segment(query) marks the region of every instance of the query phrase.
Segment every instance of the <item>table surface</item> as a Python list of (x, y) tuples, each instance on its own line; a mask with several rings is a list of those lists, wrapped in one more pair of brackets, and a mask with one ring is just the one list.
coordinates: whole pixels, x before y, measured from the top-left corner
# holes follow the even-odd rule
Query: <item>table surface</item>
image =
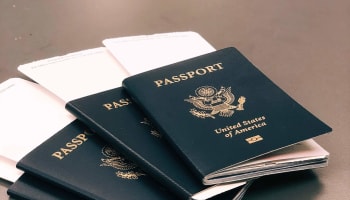
[[(345, 0), (329, 1), (282, 1), (272, 0), (234, 1), (230, 0), (214, 1), (193, 0), (189, 1), (172, 1), (154, 0), (132, 1), (111, 0), (99, 1), (88, 0), (62, 1), (51, 1), (41, 0), (33, 1), (8, 0), (0, 2), (0, 82), (12, 77), (27, 78), (17, 71), (18, 65), (41, 59), (47, 58), (85, 49), (102, 46), (101, 41), (106, 38), (191, 30), (199, 33), (217, 49), (232, 46), (236, 47), (277, 84), (305, 107), (333, 128), (333, 132), (316, 138), (317, 142), (330, 152), (331, 156), (329, 166), (325, 168), (262, 178), (251, 186), (244, 199), (315, 199), (319, 200), (350, 199), (350, 136), (348, 132), (350, 128), (350, 66), (350, 1)], [(9, 199), (5, 191), (11, 183), (0, 179), (0, 199)]]

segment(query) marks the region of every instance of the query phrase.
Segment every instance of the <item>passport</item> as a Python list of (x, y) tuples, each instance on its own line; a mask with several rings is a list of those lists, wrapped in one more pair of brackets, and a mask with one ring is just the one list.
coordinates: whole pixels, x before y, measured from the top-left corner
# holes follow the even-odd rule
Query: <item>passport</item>
[(67, 102), (66, 109), (74, 115), (82, 122), (117, 150), (135, 163), (156, 180), (182, 199), (208, 199), (226, 191), (236, 188), (245, 190), (243, 186), (245, 181), (229, 184), (223, 186), (215, 185), (211, 187), (204, 186), (175, 152), (163, 138), (162, 133), (158, 132), (125, 92), (123, 87), (117, 88), (98, 93)]
[(34, 176), (25, 173), (18, 178), (7, 190), (7, 194), (16, 199), (26, 199), (24, 200), (33, 199), (58, 200), (63, 200), (61, 199), (69, 200), (86, 199), (71, 192), (55, 185), (49, 182), (41, 180)]
[[(146, 115), (157, 130), (163, 134), (165, 138), (204, 184), (208, 185), (240, 180), (235, 175), (252, 171), (251, 176), (244, 176), (245, 179), (260, 176), (259, 170), (269, 171), (269, 166), (260, 163), (256, 165), (249, 165), (245, 168), (239, 165), (252, 159), (314, 137), (330, 132), (331, 128), (307, 110), (279, 87), (256, 67), (234, 47), (230, 47), (131, 76), (123, 80), (123, 86), (132, 99)], [(281, 168), (288, 168), (289, 164), (281, 163)], [(298, 165), (298, 161), (292, 163)]]
[(151, 177), (142, 170), (134, 163), (130, 161), (91, 131), (83, 124), (79, 120), (75, 120), (69, 124), (25, 156), (17, 163), (17, 167), (30, 175), (34, 176), (58, 186), (66, 189), (79, 196), (90, 199), (113, 199), (117, 198), (124, 199), (176, 199), (173, 194), (168, 191)]
[[(85, 200), (92, 199), (82, 196), (80, 196), (66, 189), (46, 181), (38, 178), (27, 173), (25, 173), (18, 179), (8, 188), (7, 193), (11, 197), (16, 199), (31, 200), (35, 199), (56, 200), (68, 200), (87, 199)], [(239, 200), (243, 197), (251, 183), (250, 184), (241, 189), (237, 189), (229, 191), (224, 192), (213, 198), (210, 200)], [(141, 199), (148, 199), (147, 196)], [(120, 197), (118, 196), (113, 199)]]

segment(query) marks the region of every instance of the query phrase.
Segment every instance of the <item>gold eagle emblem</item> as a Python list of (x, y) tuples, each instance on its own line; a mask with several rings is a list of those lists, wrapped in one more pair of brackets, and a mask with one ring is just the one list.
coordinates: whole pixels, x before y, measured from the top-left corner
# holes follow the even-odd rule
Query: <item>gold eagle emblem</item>
[(234, 114), (234, 110), (244, 110), (243, 104), (245, 103), (245, 97), (241, 96), (238, 100), (238, 105), (233, 105), (234, 101), (235, 101), (235, 97), (231, 91), (231, 87), (224, 88), (222, 85), (219, 91), (214, 87), (212, 86), (201, 86), (195, 90), (196, 96), (189, 95), (189, 98), (184, 100), (190, 103), (196, 107), (197, 109), (194, 108), (190, 110), (190, 113), (195, 116), (201, 118), (205, 118), (209, 117), (215, 119), (216, 114), (223, 117), (230, 117)]
[(106, 157), (101, 159), (102, 163), (100, 166), (111, 167), (118, 170), (116, 173), (117, 176), (124, 179), (138, 179), (139, 176), (143, 176), (146, 174), (140, 170), (135, 163), (134, 163), (130, 161), (125, 158), (115, 150), (112, 148), (108, 146), (104, 146), (102, 149), (102, 154)]

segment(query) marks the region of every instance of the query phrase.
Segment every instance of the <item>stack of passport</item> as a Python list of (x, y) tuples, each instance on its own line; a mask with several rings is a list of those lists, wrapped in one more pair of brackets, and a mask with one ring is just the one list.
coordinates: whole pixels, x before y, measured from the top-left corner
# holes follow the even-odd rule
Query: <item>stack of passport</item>
[[(7, 191), (11, 196), (27, 199), (192, 199), (241, 199), (249, 186), (255, 179), (268, 175), (323, 167), (327, 166), (329, 154), (311, 138), (330, 132), (331, 128), (304, 108), (274, 83), (235, 48), (230, 47), (217, 51), (198, 34), (193, 32), (173, 33), (111, 39), (103, 41), (107, 48), (98, 48), (38, 61), (20, 66), (19, 70), (37, 83), (16, 78), (3, 82), (1, 91), (4, 95), (19, 87), (18, 91), (34, 91), (43, 102), (31, 105), (31, 108), (41, 114), (29, 113), (37, 127), (50, 122), (62, 121), (61, 125), (50, 131), (49, 136), (34, 148), (16, 161), (16, 167), (24, 172)], [(56, 108), (46, 115), (44, 104)], [(29, 130), (26, 132), (33, 136), (36, 130)], [(131, 52), (141, 51), (129, 58)], [(179, 49), (187, 49), (180, 53)]]

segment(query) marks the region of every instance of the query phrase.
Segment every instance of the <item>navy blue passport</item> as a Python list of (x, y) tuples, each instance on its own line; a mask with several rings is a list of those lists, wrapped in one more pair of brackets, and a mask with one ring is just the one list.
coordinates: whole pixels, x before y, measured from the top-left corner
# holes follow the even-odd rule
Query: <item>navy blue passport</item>
[(8, 188), (7, 193), (12, 197), (16, 199), (31, 200), (38, 200), (42, 199), (43, 200), (69, 200), (86, 199), (71, 192), (55, 185), (49, 182), (41, 180), (37, 177), (25, 173)]
[(155, 126), (163, 135), (204, 184), (215, 184), (230, 181), (235, 181), (235, 170), (246, 172), (255, 171), (250, 178), (261, 175), (257, 169), (269, 167), (250, 165), (246, 168), (238, 166), (243, 162), (331, 131), (332, 129), (304, 108), (268, 78), (235, 48), (230, 47), (156, 69), (142, 73), (126, 78), (123, 82), (123, 86), (132, 99), (140, 108)]
[(127, 159), (95, 134), (79, 121), (75, 120), (46, 141), (33, 150), (17, 163), (17, 167), (27, 173), (65, 189), (79, 196), (90, 199), (148, 199), (153, 200), (157, 199), (161, 200), (166, 199), (176, 199), (173, 194), (169, 192), (149, 175), (148, 175), (135, 164)]
[(238, 188), (246, 182), (233, 183), (229, 185), (212, 187), (204, 186), (199, 180), (163, 138), (162, 134), (157, 131), (150, 122), (130, 99), (122, 87), (83, 97), (66, 103), (66, 109), (72, 113), (92, 130), (111, 144), (116, 149), (135, 163), (151, 176), (175, 194), (182, 199), (194, 199), (199, 198), (198, 195), (206, 199), (222, 192), (221, 188), (225, 188), (229, 190), (233, 188)]
[[(87, 199), (85, 200), (91, 199), (82, 196), (78, 196), (78, 195), (68, 190), (50, 182), (48, 182), (30, 174), (25, 173), (8, 188), (7, 192), (10, 197), (19, 200), (76, 200), (80, 199), (82, 200)], [(220, 194), (211, 200), (237, 200), (241, 199), (244, 195), (248, 188), (248, 185), (243, 188), (238, 188), (234, 190), (224, 192)], [(119, 199), (120, 197), (118, 196), (112, 199)], [(144, 197), (141, 199), (148, 199), (148, 197)]]

